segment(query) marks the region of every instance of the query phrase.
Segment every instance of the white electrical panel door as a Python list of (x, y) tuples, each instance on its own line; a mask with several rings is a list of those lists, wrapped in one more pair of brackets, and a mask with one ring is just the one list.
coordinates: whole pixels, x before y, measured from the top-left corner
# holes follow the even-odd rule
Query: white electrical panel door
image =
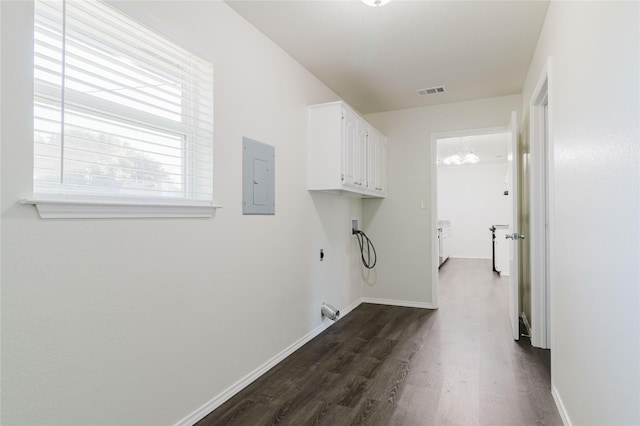
[(248, 215), (275, 215), (275, 150), (273, 146), (256, 141), (249, 138), (243, 137), (243, 214)]

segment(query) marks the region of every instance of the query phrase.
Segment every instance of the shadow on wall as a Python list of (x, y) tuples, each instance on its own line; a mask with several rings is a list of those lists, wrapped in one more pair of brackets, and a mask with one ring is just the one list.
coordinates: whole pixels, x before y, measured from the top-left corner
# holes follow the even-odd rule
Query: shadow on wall
[(376, 199), (363, 199), (363, 228), (366, 229), (372, 221), (385, 199), (375, 198)]
[(361, 268), (361, 274), (362, 278), (365, 283), (366, 284), (372, 287), (376, 286), (377, 285), (378, 277), (377, 271), (375, 268), (371, 269), (368, 269), (363, 266)]
[[(382, 199), (363, 199), (363, 218), (361, 228), (365, 231), (370, 228), (371, 224), (382, 204), (386, 200)], [(362, 279), (368, 286), (373, 287), (377, 285), (378, 281), (378, 273), (376, 268), (368, 269), (360, 263)], [(375, 246), (375, 242), (373, 239), (372, 242)], [(357, 242), (354, 241), (356, 246)]]

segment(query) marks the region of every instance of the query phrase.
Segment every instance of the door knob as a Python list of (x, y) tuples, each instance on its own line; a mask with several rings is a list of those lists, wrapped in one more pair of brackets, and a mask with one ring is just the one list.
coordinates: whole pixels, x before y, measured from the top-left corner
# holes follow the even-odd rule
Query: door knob
[(525, 235), (516, 233), (512, 233), (514, 234), (506, 234), (505, 237), (507, 239), (517, 240), (520, 239), (525, 239)]

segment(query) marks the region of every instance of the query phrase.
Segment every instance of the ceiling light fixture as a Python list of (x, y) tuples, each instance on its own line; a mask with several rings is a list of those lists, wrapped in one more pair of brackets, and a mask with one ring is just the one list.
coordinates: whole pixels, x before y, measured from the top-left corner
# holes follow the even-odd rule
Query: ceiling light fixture
[(374, 7), (379, 7), (384, 5), (388, 3), (391, 0), (362, 0), (363, 3), (369, 6)]
[(479, 157), (468, 147), (463, 147), (462, 142), (462, 138), (460, 138), (460, 146), (456, 148), (456, 152), (444, 158), (442, 162), (446, 165), (476, 164), (480, 161)]

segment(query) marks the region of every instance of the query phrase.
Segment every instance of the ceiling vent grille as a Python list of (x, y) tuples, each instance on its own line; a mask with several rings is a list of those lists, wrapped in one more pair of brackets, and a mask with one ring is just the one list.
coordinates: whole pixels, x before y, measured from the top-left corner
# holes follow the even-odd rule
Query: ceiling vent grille
[(434, 87), (422, 89), (417, 90), (418, 97), (419, 96), (423, 96), (436, 94), (445, 92), (445, 86), (437, 86), (439, 87)]

